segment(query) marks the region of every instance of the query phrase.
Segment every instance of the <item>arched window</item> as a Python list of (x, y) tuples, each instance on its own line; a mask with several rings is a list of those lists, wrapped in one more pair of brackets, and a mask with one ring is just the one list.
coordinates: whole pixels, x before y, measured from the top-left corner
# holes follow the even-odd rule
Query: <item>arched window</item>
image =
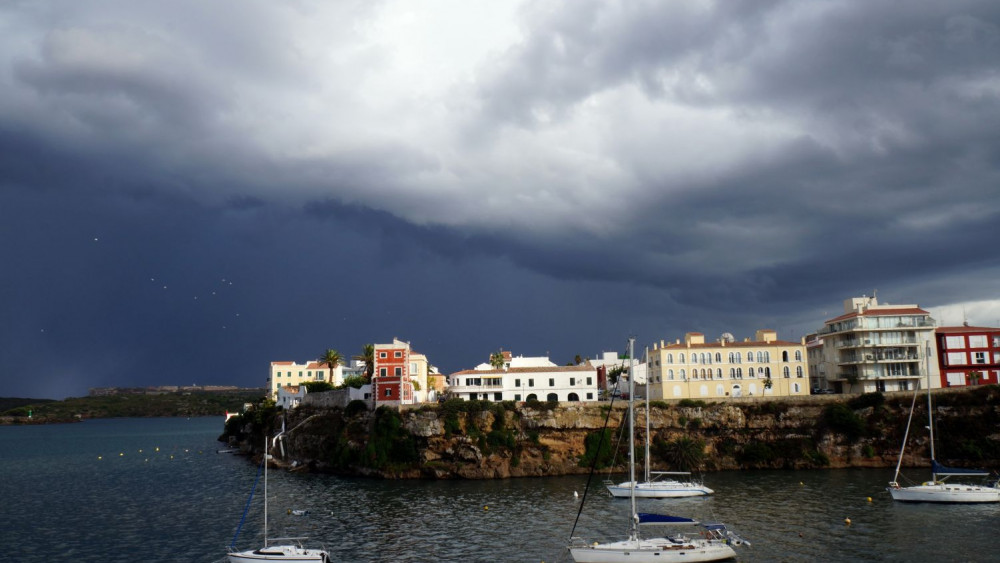
[(748, 363), (752, 363), (753, 361), (753, 353), (752, 351), (748, 351), (746, 354), (746, 360)]
[(729, 363), (734, 364), (732, 363), (737, 363), (734, 359), (734, 354), (733, 352), (729, 352), (728, 359), (729, 359)]
[(682, 353), (680, 353), (679, 356), (679, 363), (684, 364), (685, 362), (685, 355)]
[(800, 393), (801, 391), (800, 384), (796, 382), (797, 383), (793, 383), (793, 392), (796, 393)]
[(715, 357), (715, 361), (716, 363), (720, 363), (722, 362), (722, 358), (721, 353), (717, 352), (716, 351)]
[(720, 397), (726, 394), (726, 389), (721, 385), (716, 385), (715, 388), (715, 395), (716, 397)]
[(796, 377), (798, 378), (802, 378), (803, 376), (803, 371), (802, 366), (797, 366), (796, 369)]
[(700, 394), (703, 398), (704, 397), (708, 396), (708, 389), (707, 385), (701, 385), (699, 389)]
[(686, 373), (685, 369), (681, 369), (679, 372), (680, 379), (682, 380), (686, 380)]
[(783, 369), (783, 374), (784, 378), (789, 378), (790, 376), (790, 370), (788, 366), (784, 366)]
[(764, 354), (762, 351), (758, 351), (757, 354), (757, 362), (760, 363), (764, 363)]
[(800, 350), (796, 350), (795, 353), (794, 358), (795, 356), (795, 361), (800, 362), (802, 361), (802, 355)]
[(668, 369), (667, 376), (668, 380), (674, 380), (674, 373), (673, 369)]
[(693, 364), (697, 364), (698, 362), (698, 354), (696, 353), (692, 353), (691, 356), (691, 363)]
[(549, 393), (547, 396), (547, 400), (550, 401), (558, 401), (558, 395), (555, 393)]
[(788, 362), (788, 352), (787, 350), (783, 350), (782, 353), (782, 361), (784, 362)]
[(730, 379), (735, 379), (736, 377), (736, 368), (730, 368), (730, 373), (729, 371)]
[(738, 397), (742, 396), (742, 390), (741, 385), (737, 384), (732, 386), (732, 396), (734, 397)]
[(677, 397), (681, 397), (682, 395), (682, 391), (681, 386), (674, 386), (674, 396)]
[(764, 377), (769, 378), (771, 377), (771, 373), (769, 365), (768, 367), (764, 367), (763, 370)]
[(671, 364), (675, 363), (674, 362), (673, 359), (673, 355), (672, 353), (668, 353), (666, 357), (666, 363)]
[(741, 367), (738, 367), (737, 370), (737, 377), (738, 379), (742, 379), (743, 377), (743, 372)]
[(526, 397), (526, 401), (536, 401), (537, 399), (537, 395), (535, 394), (530, 394)]
[(567, 400), (570, 401), (579, 401), (579, 397), (578, 397), (577, 393), (570, 393), (568, 396)]
[(769, 351), (765, 351), (764, 354), (764, 362), (769, 363), (770, 363), (771, 359), (770, 358), (770, 353)]
[(718, 379), (722, 379), (723, 377), (723, 373), (721, 368), (717, 368), (716, 371), (716, 376)]

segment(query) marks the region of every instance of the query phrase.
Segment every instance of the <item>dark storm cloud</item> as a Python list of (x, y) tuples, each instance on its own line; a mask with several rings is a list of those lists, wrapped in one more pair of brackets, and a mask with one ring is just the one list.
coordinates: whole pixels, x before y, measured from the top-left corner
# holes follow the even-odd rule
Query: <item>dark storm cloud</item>
[[(783, 338), (797, 338), (838, 314), (841, 300), (878, 289), (881, 299), (953, 309), (976, 301), (981, 324), (994, 323), (999, 259), (987, 249), (1000, 223), (1000, 8), (989, 2), (848, 3), (535, 2), (476, 15), (460, 2), (446, 10), (416, 10), (405, 2), (277, 5), (263, 2), (142, 4), (45, 2), (0, 7), (0, 158), (0, 285), (5, 323), (0, 332), (0, 371), (12, 394), (80, 394), (89, 386), (192, 382), (262, 384), (269, 360), (310, 360), (330, 346), (352, 356), (365, 343), (403, 337), (447, 372), (477, 364), (499, 347), (530, 355), (550, 353), (557, 362), (619, 346), (630, 331), (649, 341), (681, 337), (684, 331), (750, 336), (755, 328), (776, 328)], [(44, 376), (27, 382), (15, 372), (40, 362)]]

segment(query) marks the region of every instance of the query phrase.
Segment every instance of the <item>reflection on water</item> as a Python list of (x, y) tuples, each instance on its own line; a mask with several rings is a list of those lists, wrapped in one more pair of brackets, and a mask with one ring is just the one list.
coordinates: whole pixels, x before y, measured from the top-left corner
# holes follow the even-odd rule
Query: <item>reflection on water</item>
[[(0, 525), (5, 543), (4, 560), (32, 563), (57, 559), (80, 561), (213, 561), (221, 558), (234, 534), (257, 469), (244, 458), (215, 452), (221, 419), (96, 420), (74, 425), (38, 427), (0, 427)], [(584, 494), (586, 476), (496, 481), (384, 481), (271, 471), (269, 524), (273, 535), (306, 535), (323, 543), (337, 561), (568, 561), (565, 547)], [(892, 470), (826, 470), (801, 472), (781, 471), (707, 473), (704, 482), (718, 492), (710, 498), (640, 500), (640, 510), (723, 521), (754, 544), (739, 551), (740, 561), (993, 561), (1000, 546), (995, 530), (1000, 522), (1000, 505), (912, 505), (892, 503), (884, 489)], [(591, 540), (619, 539), (625, 531), (629, 501), (607, 497), (598, 475), (591, 488), (574, 534)], [(257, 497), (237, 544), (244, 549), (259, 544), (263, 518)], [(291, 509), (309, 510), (305, 517), (288, 514)]]

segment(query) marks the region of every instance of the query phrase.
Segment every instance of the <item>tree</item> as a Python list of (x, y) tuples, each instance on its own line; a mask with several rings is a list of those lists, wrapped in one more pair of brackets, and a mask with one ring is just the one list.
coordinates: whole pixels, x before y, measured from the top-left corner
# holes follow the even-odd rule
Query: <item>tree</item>
[(333, 373), (336, 368), (343, 363), (343, 357), (337, 350), (331, 349), (327, 349), (321, 359), (321, 360), (327, 364), (330, 370), (330, 383), (333, 384)]
[(574, 358), (575, 365), (580, 365), (583, 361), (582, 357), (580, 355), (576, 355)]
[(365, 377), (367, 381), (371, 381), (374, 371), (374, 344), (364, 344), (362, 355), (354, 356), (353, 359), (361, 361), (365, 364)]
[(490, 359), (490, 364), (493, 368), (499, 370), (504, 368), (505, 362), (504, 356), (502, 350), (491, 354)]
[(771, 377), (766, 377), (766, 378), (763, 385), (764, 389), (768, 390), (772, 389), (773, 385), (773, 381), (772, 381)]
[(973, 386), (978, 385), (982, 377), (982, 372), (978, 371), (971, 371), (967, 373), (969, 384)]

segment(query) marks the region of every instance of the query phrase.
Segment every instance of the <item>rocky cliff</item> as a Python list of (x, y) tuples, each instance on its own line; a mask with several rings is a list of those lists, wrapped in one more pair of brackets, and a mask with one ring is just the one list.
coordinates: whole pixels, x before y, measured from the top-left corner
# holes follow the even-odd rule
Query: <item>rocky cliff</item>
[[(624, 469), (628, 448), (623, 427), (627, 425), (626, 403), (498, 403), (451, 401), (442, 404), (401, 410), (381, 408), (373, 412), (359, 401), (342, 408), (301, 408), (288, 412), (256, 412), (235, 421), (223, 437), (253, 452), (263, 433), (274, 434), (284, 417), (283, 461), (292, 467), (322, 472), (390, 478), (486, 479), (587, 473), (594, 462), (601, 470)], [(897, 460), (912, 402), (910, 393), (887, 397), (879, 393), (851, 397), (827, 396), (782, 401), (758, 399), (709, 403), (700, 401), (654, 402), (649, 406), (651, 464), (658, 469), (703, 471), (764, 468), (790, 468), (893, 467)], [(1000, 467), (1000, 390), (995, 385), (934, 394), (938, 460), (953, 465)], [(927, 402), (918, 400), (904, 466), (929, 466), (925, 427)], [(644, 455), (646, 411), (640, 404), (636, 411), (637, 455)]]

